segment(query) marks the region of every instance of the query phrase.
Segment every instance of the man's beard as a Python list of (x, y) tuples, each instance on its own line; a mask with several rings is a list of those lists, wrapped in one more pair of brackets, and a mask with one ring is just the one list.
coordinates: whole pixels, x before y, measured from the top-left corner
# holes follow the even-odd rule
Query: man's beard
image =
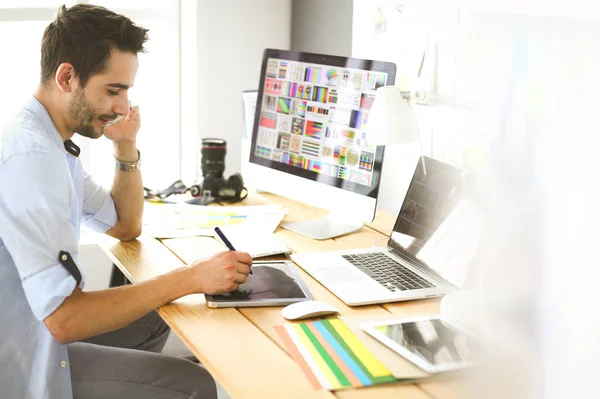
[[(77, 88), (74, 92), (71, 100), (69, 106), (68, 114), (70, 118), (80, 124), (73, 130), (82, 136), (94, 139), (101, 137), (104, 132), (104, 128), (97, 128), (100, 130), (95, 130), (93, 124), (100, 116), (86, 98), (83, 89)], [(103, 119), (113, 120), (117, 116), (102, 116)]]

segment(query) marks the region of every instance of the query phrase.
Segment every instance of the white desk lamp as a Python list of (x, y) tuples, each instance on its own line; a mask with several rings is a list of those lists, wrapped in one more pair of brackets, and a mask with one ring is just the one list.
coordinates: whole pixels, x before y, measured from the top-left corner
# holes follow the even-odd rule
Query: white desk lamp
[[(422, 155), (422, 149), (418, 126), (418, 122), (415, 113), (403, 96), (399, 88), (392, 86), (384, 86), (377, 89), (375, 99), (369, 112), (368, 123), (368, 141), (369, 145), (387, 145), (402, 144), (418, 142)], [(426, 174), (425, 164), (423, 160), (423, 165), (424, 173)]]

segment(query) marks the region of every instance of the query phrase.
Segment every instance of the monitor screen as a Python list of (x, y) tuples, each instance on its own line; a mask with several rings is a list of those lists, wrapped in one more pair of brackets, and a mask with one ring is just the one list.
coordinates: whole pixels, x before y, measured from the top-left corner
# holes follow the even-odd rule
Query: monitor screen
[(394, 85), (395, 65), (391, 63), (277, 50), (266, 50), (264, 54), (250, 154), (250, 162), (301, 177), (375, 198), (378, 192), (384, 148), (370, 145), (367, 131), (369, 112), (374, 100), (376, 88), (386, 85)]

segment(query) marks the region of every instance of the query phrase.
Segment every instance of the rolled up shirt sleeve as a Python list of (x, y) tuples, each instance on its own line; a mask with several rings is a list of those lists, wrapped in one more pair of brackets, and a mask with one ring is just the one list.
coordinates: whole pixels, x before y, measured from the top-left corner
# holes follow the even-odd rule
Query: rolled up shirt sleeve
[(30, 308), (37, 319), (43, 320), (55, 311), (74, 290), (76, 283), (75, 279), (58, 261), (60, 250), (76, 255), (78, 248), (76, 232), (71, 222), (71, 207), (78, 205), (72, 202), (74, 188), (64, 156), (58, 152), (40, 150), (23, 153), (11, 157), (0, 165), (0, 235), (17, 268)]
[(110, 191), (95, 182), (90, 174), (86, 173), (84, 177), (83, 208), (83, 223), (89, 228), (98, 232), (103, 233), (115, 226), (118, 220), (118, 216), (113, 198)]

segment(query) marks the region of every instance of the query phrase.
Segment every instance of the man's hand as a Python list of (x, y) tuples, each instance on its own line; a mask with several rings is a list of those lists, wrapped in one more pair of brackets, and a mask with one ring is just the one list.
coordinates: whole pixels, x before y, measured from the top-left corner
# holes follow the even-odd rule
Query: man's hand
[[(144, 193), (141, 175), (140, 171), (116, 171), (111, 192), (114, 201), (118, 217), (116, 225), (105, 233), (124, 241), (129, 241), (135, 239), (141, 234)], [(139, 108), (136, 106), (131, 108), (125, 117), (105, 129), (105, 136), (113, 141), (114, 155), (116, 159), (122, 162), (136, 162), (141, 158), (136, 146), (136, 137), (141, 124)]]
[(138, 319), (152, 310), (164, 305), (183, 296), (195, 293), (218, 294), (234, 291), (247, 279), (252, 261), (250, 255), (243, 252), (229, 251), (217, 254), (203, 261), (195, 261), (187, 267), (178, 268), (164, 275), (131, 285), (97, 291), (83, 292), (77, 287), (50, 316), (43, 320), (49, 331), (59, 343), (66, 344), (118, 329)]
[(139, 130), (141, 125), (141, 119), (138, 105), (130, 108), (129, 112), (120, 120), (105, 128), (104, 133), (105, 137), (114, 142), (135, 142)]
[(219, 253), (205, 260), (198, 260), (189, 265), (193, 272), (192, 284), (195, 292), (213, 295), (234, 291), (238, 289), (239, 285), (245, 282), (250, 271), (250, 267), (252, 263), (252, 257), (246, 252), (228, 251)]

